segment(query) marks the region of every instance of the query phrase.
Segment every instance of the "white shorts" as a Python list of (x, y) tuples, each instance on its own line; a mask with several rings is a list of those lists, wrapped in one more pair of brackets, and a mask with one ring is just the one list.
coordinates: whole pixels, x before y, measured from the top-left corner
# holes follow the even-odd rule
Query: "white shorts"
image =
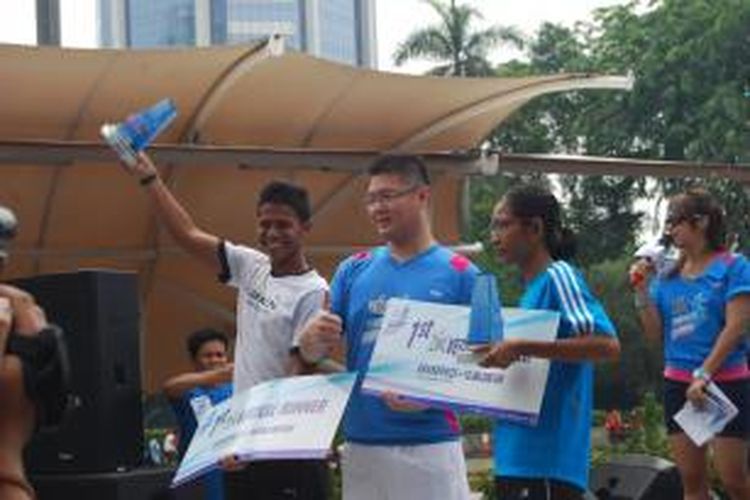
[(397, 446), (366, 445), (347, 442), (342, 452), (343, 500), (467, 500), (469, 496), (467, 473), (461, 442), (459, 440), (434, 444)]

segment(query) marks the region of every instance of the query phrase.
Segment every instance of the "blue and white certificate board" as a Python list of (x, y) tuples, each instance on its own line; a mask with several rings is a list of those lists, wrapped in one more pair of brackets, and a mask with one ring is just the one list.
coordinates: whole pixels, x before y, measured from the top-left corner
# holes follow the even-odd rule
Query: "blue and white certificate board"
[(325, 376), (319, 375), (283, 378), (259, 384), (213, 407), (201, 418), (194, 436), (174, 477), (172, 486), (177, 486), (218, 467), (219, 462), (223, 457), (236, 456), (241, 461), (264, 459), (306, 459), (323, 458), (327, 455), (350, 395), (356, 376), (353, 372)]
[[(466, 361), (468, 352), (467, 338), (470, 313), (470, 307), (440, 304), (392, 298), (387, 305), (383, 322), (363, 385), (363, 391), (373, 394), (392, 392), (414, 401), (461, 411), (473, 412), (533, 425), (537, 423), (549, 370), (549, 360), (529, 358), (515, 363), (507, 369), (488, 369)], [(548, 341), (555, 340), (560, 314), (552, 311), (503, 308), (504, 339), (520, 338)]]

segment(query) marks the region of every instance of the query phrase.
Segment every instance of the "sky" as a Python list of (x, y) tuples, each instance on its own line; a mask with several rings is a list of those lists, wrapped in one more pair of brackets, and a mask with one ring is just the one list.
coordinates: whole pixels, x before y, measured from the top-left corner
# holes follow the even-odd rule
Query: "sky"
[[(507, 26), (514, 26), (529, 36), (533, 35), (541, 24), (546, 21), (565, 24), (572, 27), (576, 21), (590, 20), (592, 11), (597, 8), (623, 4), (622, 0), (464, 0), (462, 1), (474, 7), (484, 16), (482, 27), (497, 24)], [(440, 19), (430, 7), (420, 0), (376, 0), (379, 69), (393, 71), (403, 71), (392, 64), (392, 55), (401, 41), (416, 28), (436, 22)], [(501, 62), (518, 56), (517, 52), (501, 47), (491, 58), (496, 62)], [(404, 71), (422, 73), (430, 67), (430, 63), (410, 64)]]
[[(63, 46), (90, 48), (95, 47), (97, 42), (96, 31), (96, 0), (60, 0), (61, 20), (62, 29), (61, 35)], [(0, 0), (0, 42), (8, 43), (35, 44), (36, 38), (35, 15), (35, 0)]]
[[(593, 9), (623, 3), (622, 0), (462, 0), (478, 9), (484, 15), (484, 25), (497, 24), (515, 26), (531, 36), (542, 22), (549, 21), (572, 26), (576, 21), (589, 19)], [(378, 51), (378, 67), (383, 70), (416, 73), (423, 73), (431, 63), (411, 63), (402, 68), (396, 68), (392, 62), (392, 55), (399, 43), (414, 29), (438, 21), (437, 15), (421, 0), (376, 0)], [(62, 45), (70, 47), (95, 47), (97, 42), (96, 27), (96, 0), (61, 0)], [(35, 44), (35, 0), (0, 0), (0, 42), (30, 44)], [(507, 49), (501, 49), (491, 56), (496, 63), (519, 55)]]

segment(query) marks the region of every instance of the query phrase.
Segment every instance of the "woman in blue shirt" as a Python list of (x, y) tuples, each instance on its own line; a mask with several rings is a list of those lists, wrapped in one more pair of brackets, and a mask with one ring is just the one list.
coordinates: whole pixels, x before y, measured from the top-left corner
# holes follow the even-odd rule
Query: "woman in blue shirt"
[(672, 418), (689, 400), (698, 405), (705, 404), (707, 384), (713, 381), (738, 408), (739, 413), (711, 442), (715, 466), (730, 497), (737, 500), (750, 498), (750, 486), (747, 469), (747, 442), (749, 426), (748, 399), (750, 395), (750, 374), (748, 370), (746, 344), (742, 337), (750, 317), (750, 266), (743, 256), (732, 254), (724, 250), (725, 233), (723, 209), (706, 191), (692, 190), (670, 199), (666, 221), (666, 232), (681, 255), (673, 268), (651, 279), (655, 271), (647, 261), (638, 261), (631, 269), (631, 278), (635, 291), (636, 306), (646, 335), (653, 339), (663, 339), (665, 358), (665, 418), (673, 456), (682, 476), (686, 499), (708, 499), (708, 485), (706, 448), (696, 446)]
[(562, 227), (561, 207), (554, 195), (536, 186), (523, 186), (510, 191), (494, 209), (491, 225), (491, 241), (502, 261), (519, 267), (526, 286), (519, 307), (559, 311), (561, 317), (556, 340), (549, 342), (515, 339), (508, 339), (490, 347), (482, 364), (503, 368), (526, 356), (545, 358), (552, 360), (537, 427), (531, 427), (511, 422), (497, 421), (495, 433), (495, 472), (498, 497), (502, 499), (582, 499), (588, 482), (593, 382), (593, 360), (614, 360), (620, 353), (613, 325), (600, 304), (593, 296), (579, 271), (567, 262), (573, 255), (575, 246), (572, 233)]

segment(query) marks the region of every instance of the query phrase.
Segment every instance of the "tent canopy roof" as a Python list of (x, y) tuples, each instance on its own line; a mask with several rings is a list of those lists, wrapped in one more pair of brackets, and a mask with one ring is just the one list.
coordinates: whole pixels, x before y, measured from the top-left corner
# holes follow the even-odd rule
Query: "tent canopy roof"
[(42, 47), (0, 46), (4, 89), (0, 104), (4, 119), (0, 125), (0, 139), (71, 140), (96, 140), (99, 128), (104, 121), (120, 121), (124, 116), (168, 96), (176, 102), (180, 116), (157, 142), (215, 145), (237, 145), (282, 148), (397, 150), (428, 152), (474, 149), (503, 120), (530, 99), (545, 93), (586, 87), (627, 88), (628, 78), (562, 74), (522, 78), (449, 78), (402, 75), (355, 68), (296, 53), (282, 54), (279, 40), (272, 39), (259, 45), (161, 50), (72, 50)]

